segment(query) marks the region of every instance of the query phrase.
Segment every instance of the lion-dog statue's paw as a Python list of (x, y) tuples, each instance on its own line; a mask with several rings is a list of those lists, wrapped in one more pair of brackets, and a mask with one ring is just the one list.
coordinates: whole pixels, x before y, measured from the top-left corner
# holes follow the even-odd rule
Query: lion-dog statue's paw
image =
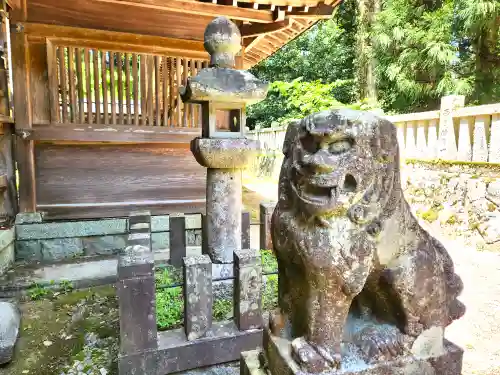
[(361, 350), (367, 362), (372, 363), (379, 361), (384, 361), (391, 360), (404, 353), (404, 335), (395, 327), (384, 325), (379, 326), (375, 325), (369, 325), (359, 330), (353, 337), (353, 343), (357, 345)]
[(341, 361), (340, 349), (339, 352), (323, 346), (312, 345), (306, 341), (302, 336), (293, 340), (291, 345), (292, 347), (292, 356), (299, 364), (304, 371), (312, 373), (319, 373), (329, 369), (340, 369)]

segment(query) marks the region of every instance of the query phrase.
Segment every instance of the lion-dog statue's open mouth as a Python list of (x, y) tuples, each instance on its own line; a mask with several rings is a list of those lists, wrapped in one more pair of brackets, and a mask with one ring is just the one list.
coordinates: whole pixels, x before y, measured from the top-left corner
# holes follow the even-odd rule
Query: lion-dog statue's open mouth
[(316, 372), (340, 367), (343, 343), (355, 344), (368, 362), (398, 357), (415, 348), (420, 341), (434, 339), (442, 342), (444, 327), (463, 315), (465, 308), (456, 298), (462, 291), (461, 279), (455, 274), (452, 261), (443, 246), (420, 226), (412, 214), (401, 189), (398, 146), (395, 127), (389, 121), (366, 112), (343, 109), (319, 112), (289, 124), (283, 147), (284, 159), (279, 180), (279, 198), (272, 220), (272, 237), (279, 268), (279, 311), (271, 317), (270, 325), (275, 334), (286, 332), (292, 343), (294, 357), (307, 371)]

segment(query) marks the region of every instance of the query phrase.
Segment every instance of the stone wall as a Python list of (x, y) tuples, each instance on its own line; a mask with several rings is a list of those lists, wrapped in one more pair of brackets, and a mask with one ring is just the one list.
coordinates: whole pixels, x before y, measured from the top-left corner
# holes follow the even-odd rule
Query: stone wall
[[(40, 214), (19, 214), (16, 219), (15, 229), (16, 233), (15, 256), (16, 261), (25, 262), (52, 262), (81, 257), (101, 256), (117, 254), (125, 245), (128, 232), (128, 218), (116, 218), (96, 220), (53, 222), (43, 221)], [(152, 247), (155, 252), (169, 252), (169, 215), (162, 216), (152, 216)], [(185, 215), (186, 220), (186, 247), (201, 247), (201, 214)]]
[(402, 169), (402, 182), (406, 197), (411, 206), (414, 213), (421, 221), (448, 235), (464, 237), (467, 244), (474, 246), (479, 250), (487, 249), (494, 250), (500, 250), (500, 168), (493, 165), (469, 164), (465, 163), (456, 165), (436, 162), (430, 163), (407, 164)]

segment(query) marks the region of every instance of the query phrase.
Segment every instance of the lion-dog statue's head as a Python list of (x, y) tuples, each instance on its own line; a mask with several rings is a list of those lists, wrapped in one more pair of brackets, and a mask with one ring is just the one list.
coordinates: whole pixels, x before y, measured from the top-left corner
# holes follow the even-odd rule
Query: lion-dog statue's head
[(390, 216), (393, 206), (401, 195), (399, 171), (399, 153), (395, 126), (388, 121), (366, 112), (346, 109), (324, 111), (310, 115), (299, 121), (294, 121), (289, 125), (285, 138), (283, 149), (285, 159), (280, 178), (280, 195), (280, 202), (289, 202), (293, 206), (288, 208), (296, 210), (306, 219), (315, 219), (322, 225), (327, 225), (331, 216), (347, 216), (355, 223), (367, 226), (368, 231), (379, 232), (382, 216)]

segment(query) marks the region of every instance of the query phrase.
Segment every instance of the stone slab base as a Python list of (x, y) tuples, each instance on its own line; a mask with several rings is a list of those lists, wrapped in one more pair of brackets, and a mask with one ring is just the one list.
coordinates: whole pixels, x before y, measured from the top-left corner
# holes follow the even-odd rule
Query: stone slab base
[[(437, 357), (429, 358), (419, 358), (408, 356), (392, 361), (369, 364), (357, 356), (344, 356), (341, 369), (323, 372), (323, 375), (435, 375), (461, 375), (463, 350), (445, 339), (443, 354)], [(291, 342), (286, 339), (273, 336), (268, 329), (264, 329), (264, 342), (265, 354), (258, 351), (253, 351), (242, 353), (240, 370), (242, 375), (307, 375), (311, 373), (302, 371), (298, 364), (291, 358)]]

